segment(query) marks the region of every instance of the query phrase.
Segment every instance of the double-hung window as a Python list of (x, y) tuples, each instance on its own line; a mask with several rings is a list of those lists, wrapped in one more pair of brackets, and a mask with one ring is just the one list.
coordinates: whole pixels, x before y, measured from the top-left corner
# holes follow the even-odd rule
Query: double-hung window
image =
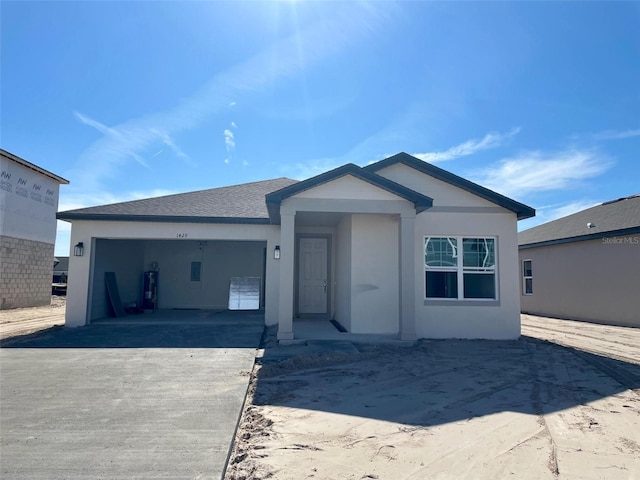
[(430, 299), (449, 299), (456, 300), (479, 299), (497, 299), (496, 252), (495, 246), (496, 240), (490, 237), (476, 237), (448, 236), (446, 237), (425, 237), (424, 243), (425, 273), (425, 298)]
[(533, 285), (532, 264), (532, 260), (523, 260), (523, 295), (533, 295)]

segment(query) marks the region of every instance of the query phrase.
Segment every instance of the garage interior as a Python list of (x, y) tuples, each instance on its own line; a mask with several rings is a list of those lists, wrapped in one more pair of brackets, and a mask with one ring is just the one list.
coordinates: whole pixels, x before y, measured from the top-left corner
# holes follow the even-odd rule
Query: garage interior
[(110, 303), (105, 282), (105, 272), (114, 272), (122, 305), (126, 308), (135, 305), (141, 308), (144, 298), (144, 271), (158, 270), (156, 309), (161, 310), (208, 310), (223, 311), (229, 308), (230, 285), (233, 278), (257, 278), (259, 293), (258, 309), (264, 309), (264, 299), (266, 255), (266, 241), (176, 240), (151, 240), (95, 239), (90, 289), (89, 317), (90, 321), (112, 317), (114, 313)]

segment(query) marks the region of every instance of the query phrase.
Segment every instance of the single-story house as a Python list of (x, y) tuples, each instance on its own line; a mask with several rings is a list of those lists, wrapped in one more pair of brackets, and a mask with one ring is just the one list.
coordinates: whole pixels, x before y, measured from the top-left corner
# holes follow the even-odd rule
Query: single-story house
[(0, 310), (47, 305), (51, 303), (52, 263), (56, 233), (56, 216), (60, 185), (70, 182), (6, 150), (0, 149)]
[(640, 207), (640, 194), (604, 203), (521, 232), (519, 236), (519, 255), (521, 271), (521, 304), (523, 313), (615, 325), (640, 327)]
[(54, 283), (66, 283), (68, 278), (68, 273), (69, 257), (65, 256), (59, 256), (54, 258), (53, 267), (53, 279), (52, 279)]
[(52, 293), (62, 295), (66, 294), (67, 285), (68, 277), (68, 272), (69, 256), (59, 256), (54, 258), (53, 266), (52, 289)]
[(295, 339), (297, 319), (336, 320), (347, 332), (394, 335), (401, 339), (458, 337), (465, 338), (515, 339), (520, 335), (520, 314), (517, 247), (517, 221), (535, 215), (534, 209), (402, 152), (362, 168), (351, 163), (300, 182), (285, 178), (61, 212), (58, 218), (72, 223), (71, 245), (83, 247), (82, 255), (70, 258), (66, 326), (81, 326), (110, 314), (105, 288), (105, 272), (115, 272), (123, 304), (142, 300), (141, 276), (144, 270), (158, 270), (157, 299), (159, 309), (227, 309), (232, 279), (259, 278), (259, 308), (263, 309), (266, 325), (277, 325), (279, 340)]

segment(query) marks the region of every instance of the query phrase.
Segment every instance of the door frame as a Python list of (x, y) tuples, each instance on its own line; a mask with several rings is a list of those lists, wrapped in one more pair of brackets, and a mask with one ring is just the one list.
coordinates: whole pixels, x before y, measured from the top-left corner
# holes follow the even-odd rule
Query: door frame
[[(332, 301), (332, 272), (331, 268), (332, 262), (332, 234), (328, 233), (300, 233), (295, 235), (294, 280), (294, 317), (302, 319), (330, 319), (332, 315), (331, 309)], [(300, 240), (304, 238), (319, 238), (326, 239), (327, 243), (327, 283), (326, 314), (303, 314), (299, 313), (299, 277), (300, 267), (299, 263)]]

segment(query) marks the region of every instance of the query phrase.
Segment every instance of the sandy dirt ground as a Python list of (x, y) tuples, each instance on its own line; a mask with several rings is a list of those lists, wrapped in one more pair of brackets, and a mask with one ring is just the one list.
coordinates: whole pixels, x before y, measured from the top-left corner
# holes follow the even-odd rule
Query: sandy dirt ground
[(66, 308), (66, 297), (62, 296), (52, 296), (52, 300), (50, 305), (39, 307), (4, 310), (0, 311), (0, 339), (29, 334), (44, 329), (64, 325), (65, 312)]
[[(359, 354), (331, 353), (295, 357), (283, 362), (256, 366), (225, 480), (374, 479), (611, 479), (640, 480), (640, 329), (598, 325), (522, 315), (522, 340), (510, 342), (472, 341), (421, 341), (414, 347), (390, 347), (358, 346)], [(27, 334), (64, 324), (65, 297), (53, 297), (50, 306), (0, 312), (0, 339)], [(271, 340), (267, 348), (276, 348)]]
[(620, 327), (548, 318), (530, 315), (522, 315), (522, 335), (550, 341), (565, 346), (577, 348), (581, 350), (640, 365), (640, 328)]
[[(561, 335), (565, 346), (530, 337), (508, 342), (476, 341), (420, 341), (416, 347), (359, 347), (360, 354), (351, 355), (296, 357), (280, 363), (257, 365), (225, 480), (378, 479), (640, 479), (640, 388), (639, 345), (626, 338), (624, 331), (633, 337), (636, 333), (605, 326), (607, 335), (622, 335), (608, 340), (616, 346), (616, 359), (606, 358), (591, 352), (610, 348), (591, 344), (605, 336), (589, 326), (584, 332), (559, 332), (556, 324), (549, 323), (548, 336)], [(522, 330), (528, 335), (539, 334), (541, 327), (529, 318)], [(588, 349), (579, 350), (567, 345), (588, 342)]]

